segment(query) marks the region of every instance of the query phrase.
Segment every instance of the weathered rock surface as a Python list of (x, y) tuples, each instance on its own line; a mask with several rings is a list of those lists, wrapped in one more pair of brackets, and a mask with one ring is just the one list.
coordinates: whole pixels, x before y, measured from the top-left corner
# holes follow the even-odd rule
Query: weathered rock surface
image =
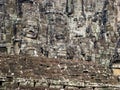
[(59, 58), (76, 59), (91, 60), (95, 62), (99, 62), (104, 65), (108, 66), (110, 61), (111, 57), (117, 53), (120, 55), (119, 44), (120, 31), (119, 28), (120, 27), (119, 22), (120, 22), (119, 17), (119, 0), (65, 0), (0, 0), (1, 11), (0, 15), (1, 19), (1, 32), (0, 37), (1, 42), (0, 46), (1, 48), (1, 52), (7, 51), (8, 54), (29, 54), (33, 56), (39, 56), (40, 53), (50, 58)]
[[(112, 74), (108, 67), (117, 62), (118, 64), (112, 66), (118, 66), (119, 66), (120, 60), (120, 10), (120, 0), (0, 0), (0, 52), (5, 54), (0, 56), (0, 62), (1, 86), (3, 81), (6, 87), (13, 88), (33, 88), (30, 86), (37, 86), (43, 88), (51, 88), (55, 87), (64, 88), (70, 88), (79, 89), (83, 87), (87, 90), (91, 90), (95, 87), (108, 87), (113, 90), (112, 86), (113, 87), (119, 87), (116, 77), (112, 76)], [(13, 79), (13, 81), (8, 82), (8, 79)], [(21, 55), (19, 56), (8, 56), (10, 55)], [(37, 57), (30, 57), (29, 55)], [(47, 58), (43, 57), (46, 56)]]
[(117, 77), (113, 76), (110, 70), (105, 68), (99, 64), (92, 62), (76, 60), (71, 60), (73, 61), (68, 60), (54, 59), (49, 59), (45, 57), (38, 57), (40, 58), (35, 57), (17, 56), (7, 56), (1, 55), (0, 57), (0, 61), (1, 81), (1, 83), (3, 79), (3, 84), (0, 84), (7, 87), (5, 88), (12, 88), (10, 89), (21, 88), (26, 88), (26, 89), (31, 87), (39, 88), (41, 87), (46, 88), (63, 89), (61, 88), (67, 89), (74, 88), (72, 89), (76, 90), (80, 88), (85, 88), (87, 90), (86, 88), (114, 88), (112, 90), (115, 88), (120, 88), (117, 79)]

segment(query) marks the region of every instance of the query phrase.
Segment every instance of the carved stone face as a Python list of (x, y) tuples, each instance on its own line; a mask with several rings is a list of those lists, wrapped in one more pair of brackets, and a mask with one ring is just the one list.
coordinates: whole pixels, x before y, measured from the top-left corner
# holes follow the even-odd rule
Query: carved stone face
[(79, 21), (78, 25), (79, 27), (83, 27), (85, 24), (85, 22), (84, 17), (80, 16), (82, 17), (79, 17)]
[(29, 20), (24, 24), (25, 26), (23, 28), (23, 34), (24, 32), (23, 37), (24, 42), (22, 44), (21, 49), (23, 53), (33, 56), (37, 56), (37, 51), (35, 46), (37, 43), (36, 42), (38, 34), (38, 27), (36, 22), (34, 21), (29, 21)]
[(36, 22), (32, 21), (28, 21), (27, 24), (24, 29), (25, 35), (25, 37), (33, 39), (36, 39), (38, 34), (38, 27)]

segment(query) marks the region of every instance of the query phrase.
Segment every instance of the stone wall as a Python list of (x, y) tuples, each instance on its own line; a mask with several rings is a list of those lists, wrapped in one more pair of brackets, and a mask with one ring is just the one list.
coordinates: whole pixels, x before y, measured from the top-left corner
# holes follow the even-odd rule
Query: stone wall
[(45, 57), (34, 57), (18, 56), (14, 56), (2, 55), (4, 54), (0, 55), (0, 88), (8, 89), (12, 89), (13, 90), (17, 89), (28, 90), (36, 90), (36, 89), (40, 90), (44, 90), (48, 89), (53, 90), (107, 90), (119, 90), (120, 88), (119, 81), (116, 76), (113, 76), (111, 70), (107, 68), (105, 68), (99, 64), (93, 62), (74, 60), (71, 61), (59, 59), (49, 59)]
[(95, 62), (99, 62), (106, 65), (110, 62), (111, 56), (113, 56), (117, 50), (116, 51), (117, 42), (119, 42), (119, 3), (118, 1), (106, 0), (93, 0), (89, 1), (85, 0), (47, 0), (49, 1), (43, 0), (33, 0), (35, 1), (29, 0), (22, 1), (16, 0), (10, 0), (2, 2), (2, 0), (1, 1), (1, 13), (0, 15), (3, 22), (1, 22), (1, 32), (2, 30), (0, 38), (6, 43), (1, 42), (1, 46), (7, 48), (8, 55), (9, 54), (30, 54), (34, 56), (38, 56), (41, 53), (46, 56), (50, 58), (62, 58), (75, 59), (92, 60)]

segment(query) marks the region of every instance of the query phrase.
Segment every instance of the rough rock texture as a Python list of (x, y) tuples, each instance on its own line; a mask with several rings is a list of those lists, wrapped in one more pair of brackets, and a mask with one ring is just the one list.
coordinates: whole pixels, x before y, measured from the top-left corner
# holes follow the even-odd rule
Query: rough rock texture
[(1, 48), (1, 52), (7, 51), (8, 54), (29, 54), (33, 56), (38, 56), (40, 52), (41, 53), (46, 56), (50, 58), (59, 58), (76, 59), (91, 60), (95, 62), (99, 62), (108, 66), (110, 61), (111, 57), (112, 56), (117, 53), (119, 54), (119, 47), (116, 51), (117, 41), (119, 41), (120, 34), (119, 25), (119, 0), (64, 0), (33, 0), (35, 1), (29, 0), (0, 0), (0, 10), (1, 23), (0, 36), (1, 42), (0, 46)]
[(65, 0), (0, 0), (1, 11), (0, 15), (1, 19), (3, 19), (1, 23), (1, 35), (0, 33), (1, 42), (0, 47), (1, 45), (1, 51), (7, 51), (8, 54), (29, 54), (33, 56), (39, 56), (40, 53), (50, 58), (59, 58), (74, 59), (91, 60), (95, 62), (100, 62), (100, 63), (108, 66), (111, 59), (113, 55), (117, 56), (120, 52), (119, 47), (120, 47), (119, 40), (120, 33), (119, 26), (120, 28), (119, 21), (120, 21), (119, 14), (119, 0)]
[(107, 88), (112, 88), (109, 90), (114, 90), (112, 89), (118, 90), (120, 87), (116, 77), (113, 76), (110, 70), (106, 68), (106, 69), (102, 66), (96, 63), (92, 62), (76, 60), (68, 61), (69, 60), (49, 59), (45, 57), (38, 57), (40, 58), (35, 57), (17, 56), (7, 56), (1, 55), (0, 58), (1, 82), (2, 83), (1, 86), (6, 86), (6, 88), (12, 89), (12, 90), (16, 88), (30, 88), (30, 87), (35, 89), (36, 88), (41, 88), (42, 90), (42, 86), (45, 90), (45, 88), (68, 89), (76, 90), (82, 88), (86, 90), (89, 88), (88, 90), (92, 90), (92, 88), (100, 88), (99, 90)]
[[(1, 56), (0, 74), (6, 78), (2, 77), (0, 82), (1, 86), (3, 81), (6, 87), (8, 83), (8, 87), (13, 86), (20, 88), (21, 83), (25, 84), (25, 83), (29, 84), (29, 79), (32, 84), (29, 88), (37, 85), (42, 88), (46, 87), (50, 88), (57, 87), (56, 82), (58, 85), (58, 87), (66, 88), (68, 87), (80, 89), (81, 87), (85, 87), (89, 90), (92, 88), (94, 90), (94, 87), (105, 87), (109, 86), (109, 88), (115, 87), (119, 87), (115, 78), (112, 74), (108, 67), (117, 62), (117, 68), (120, 61), (120, 15), (120, 0), (0, 0), (0, 53), (6, 54), (6, 56)], [(7, 80), (13, 78), (13, 81), (7, 83)], [(9, 55), (21, 55), (19, 56), (7, 56)], [(33, 56), (37, 56), (36, 58), (32, 57), (29, 57), (29, 55)], [(33, 80), (37, 79), (39, 83)], [(22, 88), (28, 88), (23, 85)], [(44, 58), (45, 55), (48, 58)], [(14, 84), (17, 83), (17, 86)], [(82, 82), (82, 84), (78, 82)]]

